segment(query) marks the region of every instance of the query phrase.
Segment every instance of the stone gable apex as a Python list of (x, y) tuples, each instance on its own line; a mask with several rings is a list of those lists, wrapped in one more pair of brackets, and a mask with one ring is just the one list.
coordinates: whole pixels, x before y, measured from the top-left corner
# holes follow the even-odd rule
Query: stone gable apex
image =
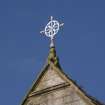
[[(47, 63), (41, 72), (36, 80), (37, 81), (34, 81), (32, 86), (28, 93), (25, 97), (21, 105), (27, 105), (28, 100), (33, 99), (34, 95), (35, 96), (41, 95), (42, 96), (41, 94), (49, 93), (49, 92), (64, 88), (64, 89), (68, 88), (70, 89), (69, 91), (73, 93), (74, 93), (77, 98), (80, 98), (81, 102), (77, 101), (82, 104), (73, 104), (76, 105), (101, 105), (105, 105), (101, 103), (94, 98), (93, 98), (90, 96), (82, 89), (80, 87), (75, 81), (68, 77), (69, 76), (65, 74), (61, 68), (57, 57), (56, 58), (55, 48), (54, 48), (50, 50), (50, 54), (49, 54)], [(33, 102), (35, 100), (34, 98)], [(60, 105), (59, 103), (58, 105)]]

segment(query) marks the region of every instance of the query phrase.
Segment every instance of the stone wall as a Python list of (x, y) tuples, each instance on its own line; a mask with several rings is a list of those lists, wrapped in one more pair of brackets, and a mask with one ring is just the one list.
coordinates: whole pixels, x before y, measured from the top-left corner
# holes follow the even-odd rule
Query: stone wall
[[(50, 67), (48, 69), (42, 77), (37, 85), (31, 94), (27, 99), (24, 105), (90, 105), (86, 103), (76, 92), (72, 87), (71, 84), (67, 83), (70, 85), (68, 87), (68, 85), (64, 87), (58, 87), (60, 88), (55, 89), (56, 87), (60, 85), (61, 86), (62, 86), (62, 84), (66, 85), (64, 84), (68, 82), (62, 78), (59, 74), (60, 73), (55, 72), (57, 71), (55, 70)], [(48, 92), (46, 91), (47, 92), (43, 92), (43, 90), (47, 90), (48, 88)], [(51, 88), (54, 87), (54, 89)], [(34, 93), (39, 93), (37, 94)]]
[(67, 87), (62, 89), (56, 90), (55, 90), (49, 93), (45, 93), (38, 96), (33, 96), (29, 98), (25, 105), (89, 105), (85, 103), (84, 100), (79, 97), (79, 95), (77, 95), (75, 91), (71, 88), (69, 87)]
[(34, 91), (38, 91), (52, 86), (60, 84), (65, 82), (58, 74), (57, 72), (50, 67), (49, 66), (48, 70), (41, 79), (37, 87)]

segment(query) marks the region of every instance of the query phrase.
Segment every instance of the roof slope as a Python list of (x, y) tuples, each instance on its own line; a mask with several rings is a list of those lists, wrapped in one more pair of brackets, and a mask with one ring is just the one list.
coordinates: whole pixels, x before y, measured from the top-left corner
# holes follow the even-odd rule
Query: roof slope
[(36, 89), (40, 81), (43, 76), (47, 71), (50, 66), (54, 68), (54, 70), (56, 70), (61, 76), (63, 78), (69, 83), (72, 84), (73, 87), (78, 93), (79, 94), (87, 101), (92, 105), (105, 105), (105, 104), (102, 103), (97, 100), (91, 96), (86, 93), (78, 84), (64, 73), (59, 63), (58, 57), (56, 55), (55, 47), (51, 47), (53, 48), (50, 48), (50, 52), (48, 58), (47, 63), (44, 67), (36, 80), (35, 82), (34, 80), (32, 87), (31, 88), (24, 98), (24, 100), (23, 100), (21, 105), (24, 105), (25, 102), (29, 96), (33, 91), (34, 91), (35, 87)]

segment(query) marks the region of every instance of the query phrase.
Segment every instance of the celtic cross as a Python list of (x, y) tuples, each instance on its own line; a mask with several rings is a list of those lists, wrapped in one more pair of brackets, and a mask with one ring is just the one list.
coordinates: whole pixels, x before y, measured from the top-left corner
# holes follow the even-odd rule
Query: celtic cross
[(50, 20), (47, 25), (46, 25), (44, 30), (39, 32), (44, 34), (51, 39), (51, 42), (50, 47), (54, 47), (54, 43), (53, 39), (54, 41), (54, 37), (58, 32), (60, 27), (64, 25), (64, 23), (62, 23), (60, 24), (57, 20), (53, 20), (53, 17), (51, 15)]

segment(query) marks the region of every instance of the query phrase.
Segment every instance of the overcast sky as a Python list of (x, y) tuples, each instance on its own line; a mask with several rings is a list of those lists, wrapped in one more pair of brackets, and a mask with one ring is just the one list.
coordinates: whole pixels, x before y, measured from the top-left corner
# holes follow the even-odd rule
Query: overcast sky
[(49, 39), (39, 33), (44, 27), (48, 22), (50, 16), (52, 16), (59, 21), (65, 23), (64, 27), (58, 32), (55, 43), (56, 47), (57, 54), (59, 57), (61, 65), (65, 73), (69, 75), (73, 79), (77, 81), (77, 83), (91, 95), (95, 97), (99, 100), (105, 103), (105, 0), (0, 0), (0, 105), (19, 105), (32, 84), (32, 82), (36, 77), (39, 72), (45, 63), (49, 50)]

